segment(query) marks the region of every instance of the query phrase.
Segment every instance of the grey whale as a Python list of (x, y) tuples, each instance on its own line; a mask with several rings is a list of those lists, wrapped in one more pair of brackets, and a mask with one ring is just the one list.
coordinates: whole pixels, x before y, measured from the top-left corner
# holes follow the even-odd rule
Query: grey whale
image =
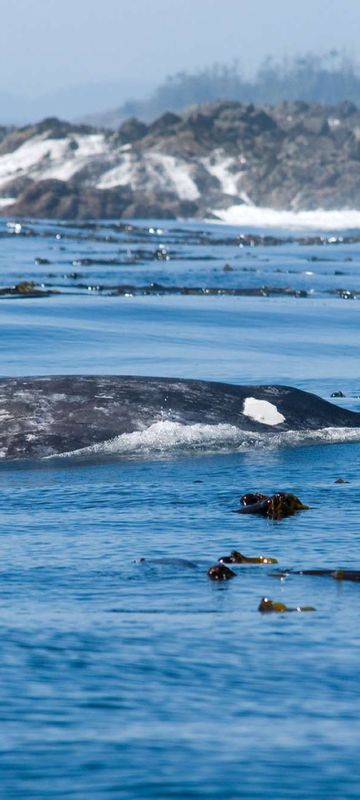
[[(66, 376), (0, 378), (0, 457), (8, 459), (39, 458), (86, 448), (112, 439), (122, 434), (145, 430), (157, 422), (170, 420), (186, 425), (201, 423), (209, 425), (229, 424), (247, 432), (266, 432), (270, 434), (286, 431), (317, 430), (330, 427), (360, 428), (360, 414), (340, 407), (305, 391), (281, 385), (239, 385), (208, 381), (186, 379), (126, 376)], [(275, 420), (267, 416), (269, 409), (275, 414)]]

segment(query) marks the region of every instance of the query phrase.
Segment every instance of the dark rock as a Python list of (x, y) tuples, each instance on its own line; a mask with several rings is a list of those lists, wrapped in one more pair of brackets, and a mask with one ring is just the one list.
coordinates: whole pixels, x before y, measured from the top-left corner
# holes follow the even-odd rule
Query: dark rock
[(132, 117), (124, 122), (120, 127), (118, 133), (121, 140), (125, 143), (131, 143), (143, 139), (146, 135), (148, 131), (148, 126), (136, 118)]
[(175, 127), (179, 125), (182, 121), (180, 116), (172, 112), (166, 112), (154, 121), (149, 127), (149, 133), (153, 135), (162, 135), (167, 134), (173, 131)]
[(17, 197), (29, 187), (35, 183), (30, 177), (25, 176), (15, 178), (6, 184), (2, 186), (0, 192), (1, 196), (6, 197)]
[(80, 188), (69, 182), (60, 181), (55, 179), (51, 179), (33, 183), (24, 191), (13, 205), (6, 207), (7, 214), (14, 217), (27, 216), (61, 219), (114, 218), (122, 215), (124, 210), (132, 199), (132, 192), (125, 187), (120, 187), (115, 190), (99, 190), (86, 187)]
[(358, 109), (354, 103), (348, 100), (344, 100), (335, 107), (339, 117), (345, 119), (357, 113)]

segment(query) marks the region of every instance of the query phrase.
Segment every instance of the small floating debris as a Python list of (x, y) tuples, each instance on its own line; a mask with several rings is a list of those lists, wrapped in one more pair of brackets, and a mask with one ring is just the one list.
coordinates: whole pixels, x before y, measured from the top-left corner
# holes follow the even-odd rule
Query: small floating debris
[(329, 396), (332, 398), (344, 398), (347, 396), (340, 390), (336, 391), (335, 391)]
[(291, 493), (279, 492), (269, 496), (258, 493), (253, 494), (249, 493), (244, 495), (240, 498), (240, 502), (243, 507), (237, 510), (237, 513), (252, 513), (261, 515), (273, 519), (281, 519), (291, 515), (300, 510), (308, 510), (309, 506), (305, 505), (297, 496)]
[(269, 613), (273, 612), (277, 613), (292, 612), (307, 612), (316, 611), (315, 607), (308, 606), (300, 607), (289, 607), (282, 603), (273, 601), (267, 597), (263, 597), (260, 602), (258, 607), (258, 611), (262, 613)]
[(218, 559), (220, 563), (225, 564), (231, 563), (244, 564), (277, 564), (278, 560), (272, 557), (262, 556), (248, 557), (239, 552), (240, 551), (232, 550), (229, 556), (222, 557)]
[(48, 265), (50, 264), (50, 260), (46, 258), (38, 257), (36, 257), (35, 260), (35, 264), (38, 265)]
[(349, 484), (349, 481), (345, 479), (341, 478), (337, 478), (334, 482), (336, 484)]
[(230, 579), (236, 576), (236, 573), (228, 567), (223, 564), (216, 564), (209, 568), (208, 573), (207, 572), (209, 578), (214, 581), (225, 581)]
[(166, 261), (170, 260), (170, 257), (168, 252), (166, 248), (165, 247), (161, 247), (154, 251), (154, 258), (157, 260), (162, 261)]

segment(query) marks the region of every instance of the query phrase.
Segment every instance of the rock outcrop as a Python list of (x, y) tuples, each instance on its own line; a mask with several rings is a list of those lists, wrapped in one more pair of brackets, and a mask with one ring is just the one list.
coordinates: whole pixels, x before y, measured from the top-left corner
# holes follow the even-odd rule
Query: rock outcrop
[(22, 129), (0, 130), (0, 214), (10, 216), (28, 216), (67, 219), (135, 217), (149, 218), (202, 217), (239, 204), (294, 210), (360, 208), (360, 113), (353, 104), (346, 102), (334, 108), (308, 105), (302, 102), (284, 103), (276, 107), (259, 108), (234, 102), (221, 102), (192, 108), (181, 116), (168, 112), (150, 125), (131, 118), (115, 132), (74, 125), (52, 118)]

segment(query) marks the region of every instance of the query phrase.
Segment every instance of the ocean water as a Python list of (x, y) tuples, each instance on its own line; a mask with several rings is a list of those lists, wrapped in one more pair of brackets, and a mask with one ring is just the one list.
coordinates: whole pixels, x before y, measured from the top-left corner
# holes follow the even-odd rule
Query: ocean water
[[(158, 800), (162, 798), (254, 799), (358, 798), (360, 789), (359, 626), (359, 584), (311, 576), (275, 577), (276, 568), (263, 565), (233, 566), (237, 577), (221, 585), (208, 580), (207, 569), (231, 550), (277, 557), (280, 570), (323, 567), (359, 569), (360, 442), (342, 435), (277, 444), (242, 445), (235, 437), (209, 434), (205, 424), (192, 435), (162, 427), (126, 446), (101, 447), (93, 457), (0, 462), (1, 529), (0, 595), (0, 798), (70, 798), (74, 800)], [(346, 396), (333, 402), (360, 411), (359, 339), (360, 231), (234, 227), (210, 223), (153, 223), (73, 225), (27, 222), (0, 226), (0, 296), (0, 376), (59, 374), (123, 374), (192, 377), (238, 383), (285, 383), (326, 397), (339, 390)], [(311, 508), (279, 522), (235, 513), (241, 495), (248, 491), (272, 492), (279, 490), (295, 492)], [(263, 595), (292, 607), (313, 605), (315, 612), (261, 615), (257, 609)], [(11, 291), (25, 282), (35, 282), (27, 291)]]

